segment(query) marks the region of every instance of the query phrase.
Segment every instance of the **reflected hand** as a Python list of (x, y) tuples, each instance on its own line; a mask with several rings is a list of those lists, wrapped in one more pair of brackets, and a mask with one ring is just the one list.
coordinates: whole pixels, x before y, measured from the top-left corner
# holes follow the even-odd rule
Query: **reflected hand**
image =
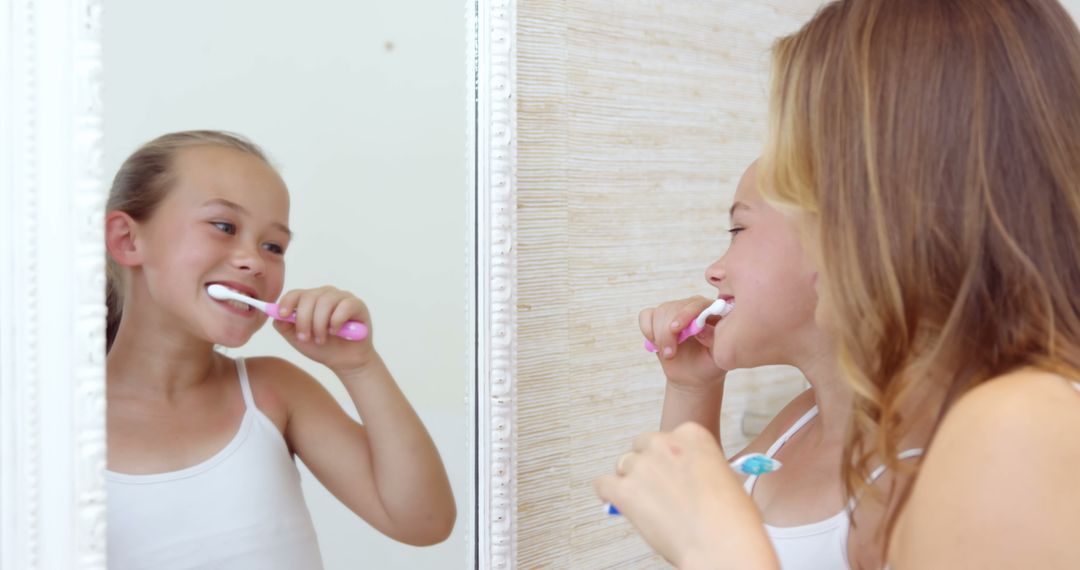
[[(295, 324), (275, 319), (274, 327), (293, 347), (306, 356), (329, 367), (336, 372), (345, 372), (365, 367), (375, 353), (372, 341), (373, 333), (369, 311), (362, 301), (348, 292), (327, 286), (317, 288), (291, 290), (279, 299), (278, 304), (283, 317), (295, 312)], [(368, 338), (358, 341), (345, 340), (333, 335), (330, 331), (338, 331), (349, 319), (365, 323), (369, 328)]]
[(779, 568), (759, 512), (745, 492), (712, 435), (698, 424), (688, 422), (668, 433), (645, 433), (634, 440), (633, 451), (620, 457), (614, 475), (603, 476), (593, 483), (600, 498), (613, 504), (655, 550), (678, 568), (686, 569), (725, 568)]

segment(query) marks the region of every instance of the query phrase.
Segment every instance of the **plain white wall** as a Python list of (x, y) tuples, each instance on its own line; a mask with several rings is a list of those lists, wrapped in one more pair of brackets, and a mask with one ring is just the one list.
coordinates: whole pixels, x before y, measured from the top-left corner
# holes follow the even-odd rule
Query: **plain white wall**
[[(433, 435), (452, 478), (460, 515), (452, 538), (438, 546), (421, 549), (400, 545), (378, 534), (329, 495), (305, 468), (301, 472), (328, 570), (351, 568), (463, 568), (469, 548), (468, 459), (465, 302), (467, 298), (466, 251), (467, 176), (466, 135), (466, 29), (463, 3), (442, 1), (357, 3), (311, 0), (302, 3), (258, 0), (159, 2), (108, 0), (104, 14), (105, 167), (109, 180), (123, 159), (141, 143), (169, 131), (203, 128), (233, 130), (263, 146), (291, 189), (291, 226), (297, 234), (287, 256), (286, 289), (330, 284), (353, 291), (370, 305), (378, 332), (377, 347)], [(268, 325), (234, 355), (277, 354), (293, 360), (320, 379), (344, 403), (351, 406), (339, 381), (325, 369), (294, 352)]]

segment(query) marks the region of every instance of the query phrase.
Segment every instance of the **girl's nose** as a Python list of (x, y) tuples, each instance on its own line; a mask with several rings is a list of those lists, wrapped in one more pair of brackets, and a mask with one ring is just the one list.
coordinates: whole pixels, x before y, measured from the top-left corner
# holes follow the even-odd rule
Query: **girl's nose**
[(705, 275), (706, 280), (711, 286), (719, 288), (726, 277), (723, 260), (725, 258), (722, 256), (706, 268)]
[(236, 249), (233, 255), (233, 265), (239, 270), (259, 275), (264, 271), (264, 263), (259, 253), (259, 247), (244, 246)]

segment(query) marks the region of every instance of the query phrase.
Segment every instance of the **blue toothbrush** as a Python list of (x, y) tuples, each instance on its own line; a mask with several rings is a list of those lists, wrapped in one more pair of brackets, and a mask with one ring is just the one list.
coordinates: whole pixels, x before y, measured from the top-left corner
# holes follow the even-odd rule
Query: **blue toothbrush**
[[(779, 469), (783, 465), (777, 460), (760, 453), (751, 453), (742, 456), (731, 462), (730, 466), (736, 471), (751, 476), (758, 476), (770, 473)], [(613, 504), (609, 503), (604, 506), (606, 514), (614, 516), (621, 515), (618, 510)]]

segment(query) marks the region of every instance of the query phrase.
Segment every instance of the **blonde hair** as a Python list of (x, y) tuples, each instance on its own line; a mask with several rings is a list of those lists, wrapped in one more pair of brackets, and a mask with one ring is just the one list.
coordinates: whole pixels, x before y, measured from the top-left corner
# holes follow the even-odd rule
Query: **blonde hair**
[[(178, 151), (188, 148), (207, 146), (214, 146), (232, 149), (247, 153), (267, 162), (266, 156), (259, 147), (240, 135), (221, 131), (205, 130), (194, 130), (165, 134), (144, 144), (124, 161), (114, 178), (106, 206), (106, 211), (123, 211), (137, 221), (145, 221), (154, 213), (176, 179), (176, 173), (171, 166)], [(108, 309), (107, 326), (107, 352), (111, 347), (121, 318), (123, 302), (120, 269), (111, 258), (107, 258), (107, 276), (106, 293)]]
[[(845, 484), (850, 496), (861, 495), (872, 460), (903, 471), (896, 457), (898, 442), (912, 427), (902, 412), (930, 393), (945, 394), (928, 403), (938, 422), (953, 400), (976, 385), (1025, 365), (1075, 376), (1080, 366), (1080, 34), (1068, 13), (1055, 0), (841, 0), (825, 5), (802, 30), (775, 43), (769, 144), (763, 162), (768, 191), (777, 202), (800, 210), (809, 228), (810, 246), (822, 264), (824, 300), (839, 341), (840, 364), (856, 393), (853, 420), (845, 452)], [(890, 490), (890, 504), (902, 506), (911, 485)], [(895, 513), (884, 528), (890, 532)]]

